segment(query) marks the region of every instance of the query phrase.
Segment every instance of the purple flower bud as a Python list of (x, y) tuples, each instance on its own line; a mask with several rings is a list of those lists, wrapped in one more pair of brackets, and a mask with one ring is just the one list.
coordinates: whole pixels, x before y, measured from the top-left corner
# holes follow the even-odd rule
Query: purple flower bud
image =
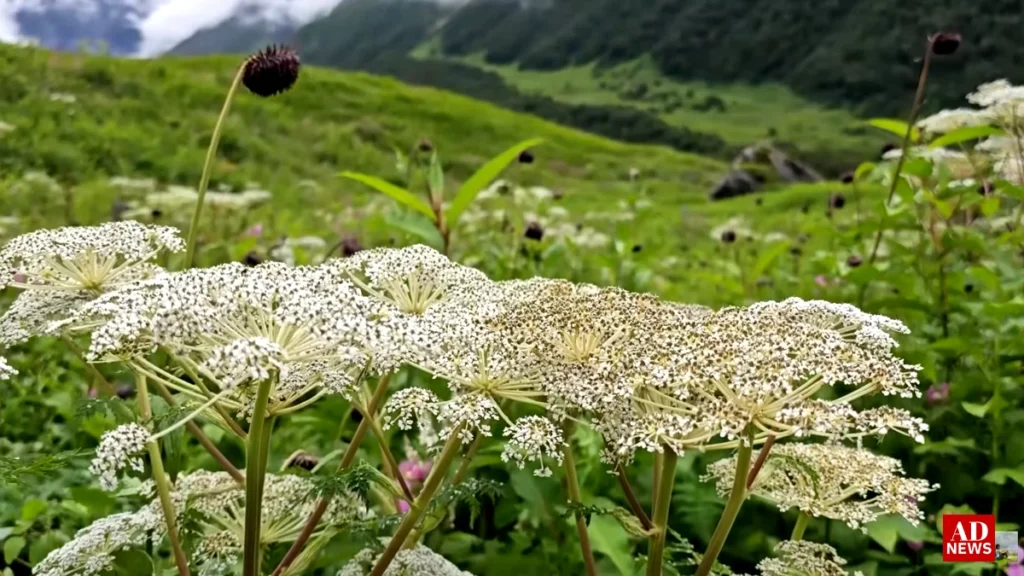
[(925, 395), (926, 403), (930, 406), (938, 404), (943, 404), (947, 402), (949, 398), (949, 391), (950, 385), (947, 381), (938, 385), (933, 385), (926, 391)]
[(244, 232), (243, 236), (249, 238), (261, 238), (263, 231), (263, 225), (260, 223), (255, 223)]
[(828, 286), (828, 280), (822, 275), (817, 275), (814, 280), (817, 285), (824, 287)]
[(908, 547), (915, 552), (920, 552), (924, 547), (924, 541), (908, 541), (907, 544)]
[(404, 500), (399, 500), (397, 503), (398, 512), (401, 514), (407, 514), (411, 508), (408, 502)]

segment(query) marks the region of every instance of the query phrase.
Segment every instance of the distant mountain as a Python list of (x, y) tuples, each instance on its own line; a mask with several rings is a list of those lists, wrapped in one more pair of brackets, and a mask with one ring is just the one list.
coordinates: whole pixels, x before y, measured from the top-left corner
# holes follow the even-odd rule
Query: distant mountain
[(236, 17), (232, 17), (214, 26), (199, 30), (169, 50), (166, 54), (181, 55), (198, 55), (218, 53), (249, 53), (272, 43), (283, 43), (291, 39), (298, 28), (298, 23), (289, 20), (273, 22), (262, 20), (248, 20)]
[(143, 38), (137, 26), (153, 7), (151, 0), (20, 0), (13, 2), (9, 1), (8, 11), (13, 13), (13, 19), (22, 37), (34, 39), (44, 46), (60, 50), (77, 50), (83, 42), (95, 46), (101, 42), (111, 54), (129, 55), (137, 52)]

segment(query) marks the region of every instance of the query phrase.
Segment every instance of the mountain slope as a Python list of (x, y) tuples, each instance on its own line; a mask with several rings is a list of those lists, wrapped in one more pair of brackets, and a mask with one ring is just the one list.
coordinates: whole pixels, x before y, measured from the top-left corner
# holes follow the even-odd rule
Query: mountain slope
[(200, 29), (168, 51), (167, 55), (175, 55), (238, 54), (250, 53), (269, 44), (284, 43), (292, 38), (298, 26), (292, 22), (247, 21), (237, 18), (229, 18), (215, 26)]

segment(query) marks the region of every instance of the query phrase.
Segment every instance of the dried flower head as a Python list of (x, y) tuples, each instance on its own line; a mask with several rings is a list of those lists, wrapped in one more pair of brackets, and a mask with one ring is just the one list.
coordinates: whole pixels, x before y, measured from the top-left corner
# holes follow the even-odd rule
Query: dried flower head
[(90, 472), (98, 477), (101, 488), (108, 491), (115, 491), (118, 481), (118, 474), (122, 469), (129, 467), (140, 473), (144, 471), (144, 462), (139, 455), (144, 449), (150, 437), (149, 431), (137, 424), (125, 424), (103, 434), (90, 467)]
[(506, 427), (504, 434), (507, 439), (501, 455), (502, 462), (516, 462), (519, 469), (524, 469), (528, 462), (534, 462), (540, 465), (534, 472), (535, 476), (544, 477), (551, 476), (552, 472), (544, 460), (554, 461), (558, 467), (562, 465), (564, 449), (567, 444), (560, 427), (548, 418), (537, 416), (527, 416), (519, 419), (511, 426)]
[[(383, 573), (383, 576), (474, 576), (470, 573), (463, 571), (440, 555), (419, 543), (413, 548), (402, 549)], [(336, 576), (365, 576), (369, 574), (379, 555), (371, 549), (365, 549), (359, 552)], [(386, 545), (389, 539), (382, 539), (382, 544)]]
[(20, 288), (71, 292), (80, 291), (99, 293), (155, 274), (158, 269), (151, 262), (162, 252), (177, 252), (184, 249), (184, 244), (176, 229), (163, 226), (148, 226), (132, 221), (108, 223), (93, 227), (66, 227), (49, 230), (39, 230), (12, 239), (0, 251), (0, 288), (10, 285)]
[(292, 47), (271, 45), (249, 57), (244, 64), (242, 83), (254, 94), (263, 97), (269, 97), (287, 91), (294, 85), (298, 78), (301, 66), (300, 59), (296, 51)]
[[(782, 510), (796, 508), (809, 515), (834, 519), (863, 530), (865, 525), (886, 514), (899, 514), (915, 525), (925, 517), (919, 506), (926, 494), (938, 488), (925, 480), (904, 478), (902, 464), (896, 459), (849, 447), (823, 444), (782, 444), (774, 447), (751, 489), (752, 494), (776, 503)], [(713, 462), (703, 480), (713, 479), (720, 494), (729, 493), (735, 470), (735, 457)]]
[(929, 38), (930, 48), (933, 53), (937, 55), (950, 55), (955, 53), (960, 46), (962, 39), (961, 35), (957, 33), (942, 32), (936, 34)]

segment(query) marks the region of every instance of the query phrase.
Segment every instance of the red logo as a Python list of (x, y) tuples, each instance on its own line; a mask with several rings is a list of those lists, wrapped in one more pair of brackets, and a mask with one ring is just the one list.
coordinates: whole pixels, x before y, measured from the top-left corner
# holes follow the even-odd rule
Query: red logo
[(942, 521), (942, 528), (943, 544), (942, 557), (944, 562), (991, 562), (995, 560), (995, 515), (968, 515), (944, 514)]

